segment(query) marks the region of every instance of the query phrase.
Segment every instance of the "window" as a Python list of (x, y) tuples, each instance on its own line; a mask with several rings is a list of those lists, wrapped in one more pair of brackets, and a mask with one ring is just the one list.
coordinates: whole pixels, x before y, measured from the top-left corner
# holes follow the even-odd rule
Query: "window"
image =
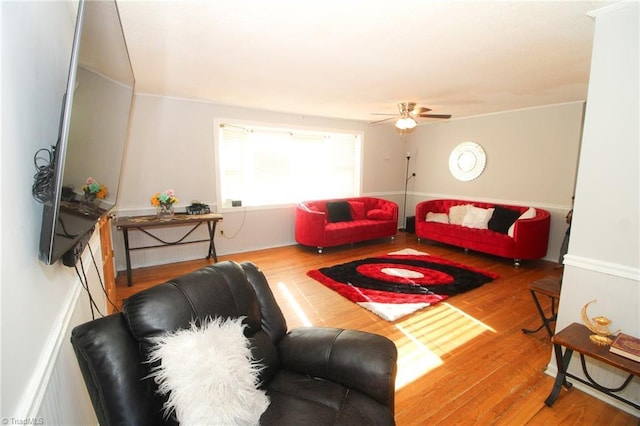
[(266, 125), (255, 126), (225, 122), (218, 125), (217, 149), (218, 169), (218, 203), (223, 207), (231, 207), (232, 200), (240, 200), (243, 206), (265, 206), (297, 203), (304, 200), (358, 196), (360, 191), (360, 159), (362, 134), (355, 132), (330, 132), (270, 127)]

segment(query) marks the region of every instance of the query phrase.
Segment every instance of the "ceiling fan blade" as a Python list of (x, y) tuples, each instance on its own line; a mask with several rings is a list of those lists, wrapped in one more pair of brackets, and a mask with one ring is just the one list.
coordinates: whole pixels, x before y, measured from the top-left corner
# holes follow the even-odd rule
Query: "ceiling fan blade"
[(393, 116), (397, 116), (397, 113), (370, 113), (370, 115), (380, 115)]
[(373, 125), (381, 123), (386, 121), (395, 119), (397, 117), (391, 117), (387, 118), (371, 122), (367, 123), (370, 125)]
[(430, 108), (422, 107), (418, 107), (411, 111), (410, 114), (414, 116), (421, 116), (419, 115), (430, 111), (432, 110)]
[(418, 117), (423, 118), (432, 118), (443, 119), (447, 119), (451, 118), (451, 114), (419, 114)]

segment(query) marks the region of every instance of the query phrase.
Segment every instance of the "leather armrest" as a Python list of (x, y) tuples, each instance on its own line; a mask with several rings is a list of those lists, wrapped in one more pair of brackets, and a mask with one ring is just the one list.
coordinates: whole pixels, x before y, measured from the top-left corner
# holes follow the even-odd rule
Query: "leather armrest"
[[(154, 395), (155, 389), (151, 379), (144, 379), (149, 374), (141, 360), (137, 344), (129, 332), (122, 314), (114, 314), (76, 327), (72, 330), (71, 342), (99, 423), (103, 425), (135, 424), (142, 425), (163, 424), (160, 407)], [(152, 417), (149, 413), (154, 413), (156, 417)]]
[(361, 392), (386, 405), (394, 412), (395, 379), (397, 366), (397, 349), (394, 343), (386, 337), (361, 331), (319, 327), (302, 327), (290, 331), (280, 342), (278, 346), (279, 356), (284, 368), (303, 374), (336, 382)]

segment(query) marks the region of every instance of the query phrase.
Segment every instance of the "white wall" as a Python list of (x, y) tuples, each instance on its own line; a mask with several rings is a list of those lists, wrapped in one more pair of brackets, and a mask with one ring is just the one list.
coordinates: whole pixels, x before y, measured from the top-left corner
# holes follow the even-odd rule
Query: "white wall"
[[(149, 200), (155, 192), (173, 188), (180, 200), (176, 209), (181, 211), (195, 199), (215, 207), (216, 193), (216, 162), (214, 154), (214, 118), (226, 118), (316, 128), (355, 130), (364, 132), (362, 180), (362, 194), (381, 195), (399, 203), (404, 164), (400, 138), (391, 126), (370, 127), (363, 122), (286, 114), (219, 105), (196, 101), (138, 94), (135, 98), (130, 138), (126, 153), (118, 203), (118, 215), (150, 214), (154, 212)], [(218, 229), (224, 229), (226, 238), (216, 234), (217, 254), (235, 253), (263, 248), (294, 244), (294, 205), (276, 208), (239, 208), (222, 211), (224, 218)], [(203, 257), (207, 250), (206, 243), (186, 246), (136, 251), (132, 252), (132, 263), (135, 267)], [(124, 269), (122, 234), (114, 229), (114, 240), (118, 270)], [(176, 241), (188, 228), (157, 231), (164, 240)], [(130, 235), (131, 246), (148, 245), (153, 240), (134, 230)], [(196, 231), (198, 239), (206, 237), (205, 228)]]
[[(604, 315), (613, 321), (613, 329), (620, 329), (629, 334), (640, 337), (640, 158), (638, 118), (640, 114), (639, 101), (639, 3), (628, 2), (595, 12), (596, 24), (590, 81), (571, 235), (562, 287), (557, 328), (561, 329), (573, 322), (582, 323), (580, 314), (582, 306), (593, 299), (598, 301), (588, 308), (588, 316)], [(588, 367), (593, 376), (604, 385), (620, 385), (624, 376), (612, 368), (601, 368), (602, 364), (589, 362)], [(625, 392), (626, 396), (640, 403), (640, 381), (636, 378)], [(579, 359), (574, 356), (572, 372), (581, 375)], [(621, 406), (638, 417), (640, 412), (627, 406)]]
[[(37, 259), (42, 208), (30, 195), (35, 169), (32, 158), (37, 150), (55, 144), (58, 131), (61, 103), (67, 77), (75, 17), (70, 2), (1, 2), (2, 34), (2, 135), (1, 182), (2, 188), (1, 231), (1, 303), (1, 377), (0, 418), (21, 420), (41, 416), (50, 424), (88, 424), (96, 422), (90, 407), (68, 339), (69, 331), (75, 324), (90, 319), (87, 305), (74, 270), (60, 265), (46, 266)], [(91, 242), (98, 260), (100, 253), (95, 234)], [(50, 393), (51, 386), (63, 386), (62, 392)], [(90, 259), (85, 252), (85, 265), (91, 266)], [(95, 276), (89, 273), (90, 282), (96, 283)], [(99, 303), (104, 304), (97, 293)]]
[[(550, 205), (568, 205), (572, 196), (581, 132), (583, 102), (576, 102), (448, 121), (421, 127), (411, 138), (416, 154), (416, 175), (415, 190), (428, 193), (458, 194), (465, 197), (516, 200), (520, 202), (535, 202)], [(486, 153), (487, 161), (483, 174), (474, 180), (465, 182), (454, 178), (448, 168), (450, 154), (457, 145), (470, 140), (481, 145)]]
[[(411, 152), (410, 169), (418, 174), (408, 184), (407, 215), (412, 216), (416, 202), (435, 196), (476, 199), (545, 208), (552, 214), (551, 236), (547, 258), (556, 262), (565, 228), (564, 218), (571, 205), (582, 122), (583, 102), (578, 102), (420, 126), (416, 132), (403, 137), (390, 126), (370, 126), (361, 122), (284, 114), (148, 95), (136, 95), (130, 141), (127, 149), (118, 205), (118, 215), (152, 214), (149, 197), (156, 192), (171, 188), (177, 192), (180, 210), (195, 200), (215, 204), (216, 195), (213, 118), (219, 117), (282, 123), (294, 126), (327, 127), (337, 129), (362, 130), (364, 134), (362, 194), (382, 196), (397, 202), (402, 211), (407, 152)], [(218, 255), (295, 244), (293, 205), (274, 209), (228, 209), (222, 212), (225, 219), (217, 226), (225, 231), (225, 237), (215, 236)], [(484, 146), (488, 156), (486, 172), (473, 182), (459, 182), (448, 172), (448, 156), (456, 144), (472, 139)], [(207, 252), (205, 243), (185, 246), (136, 251), (132, 252), (132, 266), (137, 267), (202, 257)], [(114, 229), (117, 270), (125, 269), (122, 234)], [(139, 246), (154, 243), (149, 237), (135, 231), (130, 233), (131, 246)], [(156, 231), (163, 239), (175, 241), (188, 229), (175, 229)], [(206, 230), (200, 229), (197, 238), (206, 238)], [(399, 227), (403, 227), (401, 211)]]

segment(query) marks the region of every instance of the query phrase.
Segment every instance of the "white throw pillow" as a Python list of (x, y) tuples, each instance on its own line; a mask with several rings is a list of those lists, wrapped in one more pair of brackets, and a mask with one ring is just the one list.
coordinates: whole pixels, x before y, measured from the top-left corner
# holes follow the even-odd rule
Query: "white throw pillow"
[(449, 223), (457, 225), (462, 225), (462, 222), (467, 213), (468, 207), (471, 205), (469, 204), (453, 206), (449, 207)]
[(518, 219), (509, 227), (508, 231), (508, 235), (513, 238), (514, 234), (515, 223), (519, 220), (522, 219), (528, 219), (533, 218), (535, 217), (537, 213), (535, 209), (536, 208), (531, 207), (530, 208), (520, 215)]
[(426, 222), (433, 222), (449, 224), (449, 218), (447, 214), (446, 213), (442, 213), (428, 212), (426, 216)]
[(462, 226), (479, 229), (488, 229), (488, 223), (495, 209), (493, 208), (481, 208), (470, 205), (468, 208), (467, 213), (463, 219)]
[(238, 425), (249, 426), (258, 425), (261, 414), (266, 410), (270, 402), (264, 391), (258, 389), (258, 374), (262, 367), (252, 359), (249, 342), (243, 334), (242, 318), (224, 320), (218, 318), (205, 321), (200, 328), (193, 322), (190, 327), (155, 339), (149, 362), (159, 362), (150, 375), (158, 385), (160, 393), (169, 397), (163, 407), (166, 416), (174, 409), (180, 424), (193, 425)]

